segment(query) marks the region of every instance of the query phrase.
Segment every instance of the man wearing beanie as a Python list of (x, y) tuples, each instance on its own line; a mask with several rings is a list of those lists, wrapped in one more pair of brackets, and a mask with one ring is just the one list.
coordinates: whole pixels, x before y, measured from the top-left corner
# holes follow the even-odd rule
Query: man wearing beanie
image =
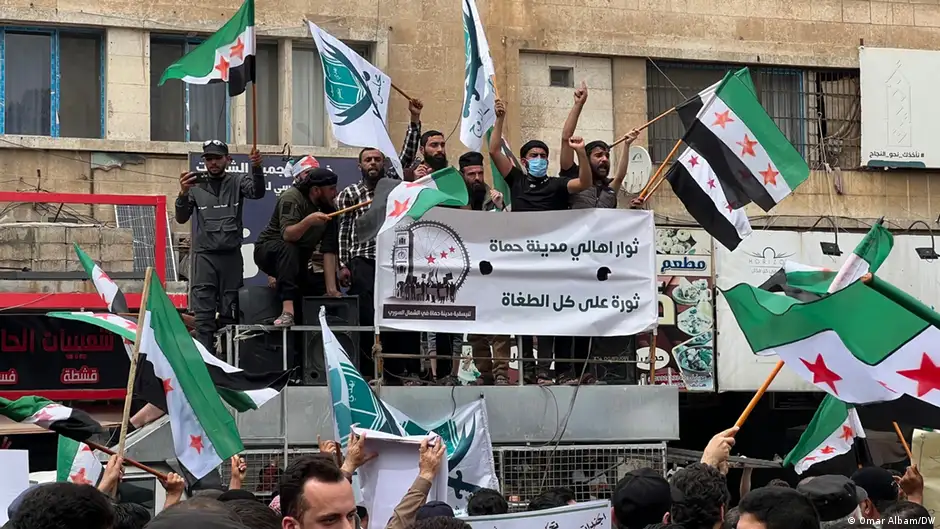
[[(338, 225), (328, 214), (334, 211), (333, 201), (336, 196), (337, 175), (328, 169), (317, 167), (301, 172), (295, 179), (292, 187), (278, 197), (269, 225), (259, 234), (254, 253), (254, 259), (259, 269), (275, 279), (277, 293), (282, 305), (282, 313), (273, 324), (277, 326), (292, 326), (295, 319), (295, 301), (301, 299), (302, 289), (307, 287), (307, 265), (313, 252), (318, 246), (324, 257), (324, 277), (326, 284), (326, 295), (338, 295), (337, 281)], [(311, 296), (324, 293), (310, 292)]]
[(641, 468), (627, 473), (615, 486), (611, 501), (613, 526), (620, 529), (642, 529), (647, 526), (661, 522), (665, 514), (669, 512), (672, 504), (672, 495), (670, 486), (667, 480), (651, 468)]

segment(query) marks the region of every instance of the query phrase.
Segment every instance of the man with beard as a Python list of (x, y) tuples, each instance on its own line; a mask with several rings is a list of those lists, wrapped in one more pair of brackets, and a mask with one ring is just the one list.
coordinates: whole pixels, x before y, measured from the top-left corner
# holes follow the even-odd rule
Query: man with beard
[[(360, 325), (369, 327), (374, 321), (374, 296), (376, 240), (360, 241), (357, 232), (357, 219), (369, 209), (368, 205), (338, 215), (339, 234), (339, 253), (342, 266), (341, 280), (350, 282), (349, 295), (358, 296)], [(386, 174), (385, 157), (379, 149), (366, 147), (360, 151), (358, 164), (362, 177), (361, 181), (342, 190), (337, 197), (336, 206), (340, 211), (374, 199), (376, 183), (383, 177), (396, 178)], [(382, 335), (384, 350), (389, 353), (416, 353), (420, 346), (420, 334), (409, 332), (393, 332)], [(416, 377), (421, 365), (417, 359), (387, 358), (385, 366), (408, 385), (415, 385), (419, 383)], [(374, 332), (361, 332), (360, 339), (359, 371), (367, 377), (374, 373), (375, 367), (371, 359), (371, 350)]]
[[(599, 140), (589, 142), (585, 148), (589, 160), (592, 178), (592, 187), (570, 196), (570, 209), (617, 208), (618, 195), (628, 170), (629, 158), (629, 149), (640, 133), (634, 128), (626, 136), (618, 156), (618, 166), (613, 179), (609, 179), (610, 165), (610, 147), (606, 142)], [(579, 89), (575, 90), (573, 106), (563, 126), (560, 156), (560, 167), (559, 176), (567, 178), (577, 178), (581, 170), (574, 160), (574, 151), (568, 144), (568, 140), (574, 135), (580, 115), (588, 97), (588, 89), (583, 80)], [(555, 358), (587, 359), (592, 348), (592, 339), (588, 337), (555, 337)], [(584, 368), (584, 364), (558, 362), (555, 367), (560, 373), (558, 382), (564, 384), (595, 382), (595, 376)], [(610, 340), (597, 339), (593, 344), (599, 349), (609, 349), (614, 352), (629, 349), (629, 344), (622, 344), (624, 338), (617, 337)]]
[(315, 249), (319, 246), (324, 260), (324, 276), (327, 294), (339, 297), (336, 278), (338, 245), (338, 223), (327, 214), (334, 212), (333, 201), (336, 196), (337, 175), (326, 168), (313, 168), (300, 173), (295, 179), (292, 187), (282, 193), (278, 198), (269, 224), (258, 237), (254, 253), (254, 260), (260, 270), (274, 278), (277, 292), (282, 304), (282, 313), (273, 323), (277, 326), (292, 326), (295, 320), (295, 301), (300, 301), (302, 289), (307, 285), (308, 264)]
[(184, 225), (194, 214), (199, 228), (194, 231), (192, 241), (192, 305), (197, 339), (210, 351), (215, 351), (214, 337), (219, 327), (236, 323), (238, 291), (243, 286), (243, 264), (241, 251), (243, 226), (242, 213), (244, 199), (261, 199), (265, 193), (265, 184), (261, 154), (254, 148), (250, 155), (252, 170), (251, 176), (229, 174), (226, 170), (231, 161), (228, 146), (220, 140), (208, 140), (203, 145), (203, 158), (207, 173), (185, 172), (180, 177), (180, 192), (175, 204), (175, 221)]
[[(570, 197), (592, 187), (592, 178), (583, 139), (576, 137), (567, 138), (568, 144), (577, 153), (580, 165), (578, 178), (548, 178), (548, 146), (540, 140), (531, 140), (522, 146), (519, 153), (526, 172), (514, 165), (511, 159), (502, 152), (502, 134), (506, 113), (505, 103), (497, 99), (495, 106), (497, 119), (490, 138), (489, 148), (491, 159), (510, 188), (513, 213), (520, 212), (568, 210)], [(525, 363), (528, 380), (533, 379), (531, 371), (535, 371), (535, 381), (543, 386), (554, 383), (548, 369), (552, 361), (553, 337), (538, 337), (538, 346), (542, 353), (542, 358), (534, 364), (530, 362)], [(531, 337), (523, 337), (520, 349), (524, 358), (533, 358), (533, 341)]]
[(443, 169), (448, 166), (448, 162), (446, 154), (446, 142), (445, 138), (441, 132), (435, 130), (431, 130), (421, 134), (419, 152), (423, 160), (417, 166), (414, 171), (414, 175), (415, 179), (423, 177), (435, 171)]

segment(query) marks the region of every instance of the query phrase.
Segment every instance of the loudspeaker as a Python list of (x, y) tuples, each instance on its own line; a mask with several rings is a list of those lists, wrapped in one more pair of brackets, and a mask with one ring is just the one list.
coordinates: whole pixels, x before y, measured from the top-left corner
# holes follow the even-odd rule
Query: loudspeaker
[[(357, 296), (339, 298), (329, 297), (303, 297), (303, 325), (320, 327), (319, 315), (321, 306), (326, 308), (327, 325), (331, 327), (350, 326), (359, 326), (359, 309)], [(327, 384), (327, 372), (324, 355), (322, 333), (315, 331), (306, 331), (302, 333), (304, 342), (302, 362), (303, 385), (321, 386)], [(358, 367), (359, 359), (359, 332), (333, 331), (353, 365)]]
[[(264, 372), (279, 371), (283, 369), (283, 341), (282, 332), (272, 331), (239, 341), (239, 356), (237, 366), (249, 372)], [(281, 314), (281, 304), (274, 289), (264, 286), (255, 286), (239, 289), (239, 314), (238, 323), (243, 325), (270, 324)], [(297, 365), (296, 352), (297, 332), (287, 332), (288, 356), (288, 369)]]

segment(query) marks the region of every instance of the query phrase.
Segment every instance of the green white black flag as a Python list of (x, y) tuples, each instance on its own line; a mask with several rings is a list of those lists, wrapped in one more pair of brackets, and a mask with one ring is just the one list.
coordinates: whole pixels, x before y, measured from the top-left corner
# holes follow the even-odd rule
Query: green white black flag
[(495, 106), (495, 89), (492, 82), (495, 72), (482, 22), (474, 0), (462, 0), (463, 8), (463, 24), (465, 47), (465, 58), (464, 101), (462, 110), (460, 139), (463, 144), (473, 151), (481, 151), (484, 134), (492, 128), (496, 121)]

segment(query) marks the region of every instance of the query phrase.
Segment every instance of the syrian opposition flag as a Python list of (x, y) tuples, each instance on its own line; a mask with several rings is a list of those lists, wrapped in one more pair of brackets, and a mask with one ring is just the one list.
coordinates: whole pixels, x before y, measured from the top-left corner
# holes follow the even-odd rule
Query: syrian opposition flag
[(752, 201), (767, 212), (808, 178), (810, 168), (763, 108), (757, 98), (749, 78), (740, 71), (727, 73), (691, 124), (682, 140), (706, 158), (718, 177), (726, 183), (725, 190), (728, 202), (736, 209)]
[[(675, 107), (677, 113), (685, 128), (689, 129), (696, 120), (697, 116), (714, 95), (717, 89), (721, 84), (721, 80), (702, 90), (697, 94)], [(756, 94), (756, 89), (750, 76), (748, 68), (742, 68), (732, 74), (739, 79), (749, 87), (752, 93)]]
[(255, 82), (255, 61), (256, 49), (254, 0), (245, 0), (244, 4), (223, 27), (197, 47), (167, 68), (160, 79), (158, 86), (162, 86), (168, 79), (178, 79), (189, 84), (203, 85), (215, 82), (227, 82), (229, 95), (233, 97), (243, 93), (248, 82)]
[(849, 452), (852, 448), (856, 438), (865, 438), (865, 433), (854, 406), (847, 404), (828, 394), (818, 408), (811, 422), (800, 438), (797, 444), (785, 458), (784, 465), (793, 465), (795, 472), (800, 475), (813, 464), (828, 460)]
[(309, 169), (317, 168), (320, 166), (318, 160), (312, 156), (308, 155), (289, 160), (282, 171), (282, 175), (287, 178), (294, 180), (301, 174)]
[(103, 474), (103, 466), (94, 451), (88, 445), (59, 435), (57, 453), (57, 468), (56, 481), (76, 483), (76, 484), (97, 486)]
[(154, 273), (150, 282), (139, 353), (147, 354), (147, 361), (152, 364), (154, 373), (161, 381), (164, 389), (176, 455), (180, 462), (198, 480), (217, 468), (222, 461), (242, 452), (244, 448), (233, 419), (224, 406), (203, 360), (177, 311)]
[(462, 0), (462, 14), (465, 48), (465, 72), (464, 85), (465, 91), (461, 116), (460, 140), (470, 151), (481, 151), (484, 133), (490, 130), (496, 121), (495, 104), (495, 90), (493, 84), (495, 70), (483, 26), (474, 0)]
[(129, 310), (124, 294), (114, 281), (79, 247), (77, 243), (73, 243), (74, 248), (86, 273), (92, 280), (96, 289), (107, 305), (109, 311), (116, 313), (127, 313)]
[(0, 415), (7, 417), (16, 422), (27, 424), (34, 424), (74, 440), (82, 442), (97, 434), (104, 433), (100, 424), (83, 411), (68, 407), (62, 405), (37, 396), (28, 396), (12, 401), (0, 397)]
[(454, 167), (447, 167), (412, 182), (386, 178), (380, 179), (376, 187), (373, 202), (368, 210), (357, 221), (358, 239), (363, 242), (373, 239), (383, 232), (394, 227), (397, 223), (406, 217), (417, 220), (432, 208), (439, 205), (460, 207), (468, 205), (469, 197), (466, 184), (461, 174)]
[[(505, 208), (505, 211), (511, 211), (511, 191), (509, 186), (491, 158), (490, 162), (493, 179), (493, 188), (502, 194)], [(524, 167), (512, 151), (505, 137), (502, 137), (500, 149), (503, 155), (509, 159), (515, 167), (525, 172)], [(492, 132), (492, 128), (486, 132), (486, 142), (489, 144)]]
[(727, 302), (752, 350), (759, 355), (777, 354), (786, 365), (805, 380), (845, 402), (860, 404), (889, 401), (908, 395), (940, 407), (940, 315), (907, 294), (874, 276), (869, 283), (858, 281), (816, 301), (802, 302), (742, 284), (724, 292)]
[(324, 77), (324, 93), (327, 112), (330, 118), (333, 133), (337, 140), (347, 145), (376, 148), (384, 154), (400, 178), (404, 173), (398, 153), (389, 135), (387, 125), (387, 115), (391, 86), (391, 78), (367, 61), (346, 45), (308, 20), (308, 26), (320, 55)]
[(717, 177), (705, 158), (691, 148), (687, 148), (672, 166), (666, 176), (677, 196), (692, 216), (704, 229), (729, 250), (733, 251), (743, 239), (752, 233), (748, 218), (743, 209), (735, 209), (728, 203), (721, 180)]

